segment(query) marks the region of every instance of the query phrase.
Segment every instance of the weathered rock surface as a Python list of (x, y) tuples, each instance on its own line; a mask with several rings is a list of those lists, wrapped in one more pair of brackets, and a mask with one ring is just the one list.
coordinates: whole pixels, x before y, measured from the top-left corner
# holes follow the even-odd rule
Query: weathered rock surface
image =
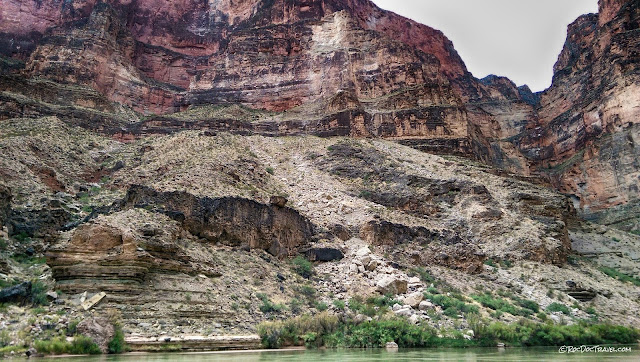
[(162, 213), (179, 222), (191, 233), (212, 242), (218, 242), (225, 245), (240, 247), (246, 246), (252, 249), (262, 249), (267, 251), (271, 254), (279, 257), (292, 255), (309, 241), (314, 234), (312, 224), (295, 210), (279, 206), (261, 204), (253, 200), (230, 197), (214, 199), (208, 198), (200, 198), (184, 192), (160, 192), (144, 186), (133, 186), (127, 193), (122, 206), (126, 208), (130, 207), (145, 208)]
[(77, 332), (92, 339), (100, 348), (103, 353), (108, 353), (108, 345), (115, 333), (115, 330), (112, 322), (103, 317), (91, 317), (93, 318), (88, 318), (77, 324)]
[(377, 289), (381, 294), (388, 295), (393, 295), (402, 294), (406, 293), (407, 289), (407, 280), (397, 276), (387, 275), (389, 276), (383, 276), (376, 284)]
[[(639, 45), (640, 7), (637, 1), (600, 0), (599, 13), (582, 16), (569, 26), (566, 43), (554, 67), (554, 75), (551, 87), (539, 95), (539, 101), (534, 108), (520, 104), (515, 108), (513, 101), (500, 110), (498, 104), (489, 102), (491, 109), (486, 105), (478, 106), (496, 117), (501, 128), (480, 126), (481, 133), (487, 137), (475, 139), (476, 154), (498, 166), (525, 174), (537, 174), (548, 178), (554, 187), (565, 193), (573, 195), (575, 205), (581, 216), (628, 230), (638, 230), (638, 217), (628, 215), (637, 214), (640, 197), (637, 185), (640, 170), (637, 164), (639, 128), (638, 124), (639, 84), (638, 69), (640, 62), (637, 51)], [(516, 99), (515, 86), (509, 87), (505, 80), (492, 78), (482, 82), (500, 82), (503, 93), (510, 93), (509, 99)]]
[(32, 282), (24, 282), (14, 286), (5, 288), (0, 291), (0, 303), (27, 303), (31, 301), (31, 292)]

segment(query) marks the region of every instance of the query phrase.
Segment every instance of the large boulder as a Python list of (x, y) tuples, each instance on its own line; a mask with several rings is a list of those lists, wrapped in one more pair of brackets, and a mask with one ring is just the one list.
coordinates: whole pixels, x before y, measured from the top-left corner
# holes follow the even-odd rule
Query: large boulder
[(408, 281), (404, 278), (400, 276), (396, 275), (384, 275), (376, 284), (376, 288), (381, 294), (388, 295), (392, 295), (403, 294), (407, 292), (408, 285)]
[(416, 292), (409, 294), (401, 298), (401, 301), (405, 304), (410, 306), (413, 308), (418, 308), (420, 304), (423, 300), (424, 296), (422, 292)]
[(107, 319), (103, 317), (92, 317), (82, 320), (77, 326), (77, 332), (92, 339), (100, 348), (103, 353), (107, 353), (109, 343), (115, 335), (115, 329), (112, 323)]
[(27, 281), (29, 282), (24, 282), (17, 285), (0, 290), (0, 303), (28, 303), (31, 299), (31, 282)]

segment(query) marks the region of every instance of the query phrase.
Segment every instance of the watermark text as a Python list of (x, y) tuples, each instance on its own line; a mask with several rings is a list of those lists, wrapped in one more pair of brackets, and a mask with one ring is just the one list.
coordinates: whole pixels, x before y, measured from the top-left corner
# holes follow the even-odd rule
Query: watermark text
[(592, 346), (584, 345), (579, 346), (561, 346), (558, 351), (560, 353), (611, 353), (630, 352), (632, 351), (631, 347), (616, 347), (610, 346), (590, 345)]

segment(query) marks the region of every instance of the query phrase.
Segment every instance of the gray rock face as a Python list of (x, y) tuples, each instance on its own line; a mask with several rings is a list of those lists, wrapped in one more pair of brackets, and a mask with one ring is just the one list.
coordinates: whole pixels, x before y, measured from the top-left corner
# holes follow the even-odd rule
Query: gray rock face
[(340, 260), (345, 256), (339, 249), (333, 248), (312, 248), (306, 251), (307, 258), (312, 261), (317, 261), (326, 262), (331, 261)]
[(310, 221), (291, 208), (262, 204), (252, 200), (234, 197), (212, 198), (200, 198), (185, 192), (159, 192), (147, 187), (133, 186), (129, 189), (122, 208), (139, 207), (149, 208), (165, 214), (173, 219), (182, 223), (185, 228), (193, 234), (209, 240), (232, 246), (247, 246), (252, 249), (263, 249), (273, 255), (280, 257), (293, 254), (310, 240), (314, 234), (313, 227)]
[(10, 287), (0, 290), (0, 303), (26, 303), (30, 301), (31, 295), (31, 282), (23, 282), (23, 283)]

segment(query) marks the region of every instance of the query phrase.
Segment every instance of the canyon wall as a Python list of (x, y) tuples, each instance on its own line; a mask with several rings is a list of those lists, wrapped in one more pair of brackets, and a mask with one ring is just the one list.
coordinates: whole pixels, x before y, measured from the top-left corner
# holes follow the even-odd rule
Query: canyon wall
[[(540, 177), (572, 197), (583, 216), (636, 231), (639, 223), (628, 213), (637, 213), (639, 168), (637, 162), (639, 85), (638, 78), (638, 1), (600, 0), (598, 14), (584, 15), (570, 25), (566, 44), (556, 63), (552, 87), (541, 94), (533, 94), (526, 86), (518, 87), (506, 77), (473, 78), (451, 43), (441, 32), (382, 9), (367, 0), (279, 0), (139, 1), (117, 0), (29, 1), (0, 0), (0, 77), (0, 118), (52, 115), (123, 140), (190, 129), (277, 136), (307, 134), (325, 136), (380, 137), (393, 139), (429, 152), (464, 154), (517, 174)], [(48, 93), (32, 85), (46, 78)], [(217, 109), (241, 106), (226, 113)]]

